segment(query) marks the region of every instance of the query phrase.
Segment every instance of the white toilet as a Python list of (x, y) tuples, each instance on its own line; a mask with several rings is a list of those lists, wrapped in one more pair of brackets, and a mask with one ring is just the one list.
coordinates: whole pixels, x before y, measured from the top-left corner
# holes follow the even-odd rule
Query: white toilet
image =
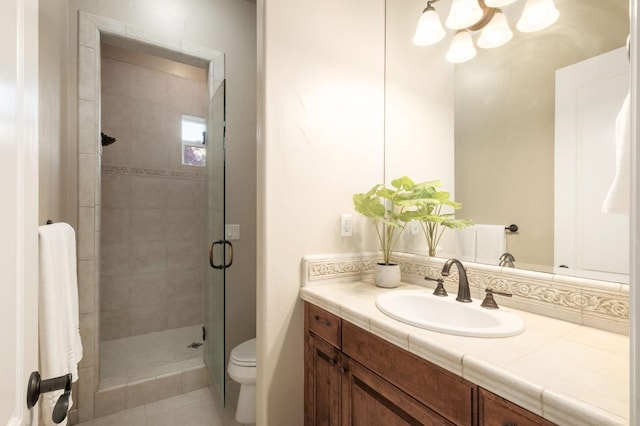
[(233, 380), (241, 385), (239, 395), (238, 403), (235, 417), (236, 421), (242, 424), (256, 423), (256, 338), (244, 342), (235, 347), (231, 352), (227, 371), (232, 380)]

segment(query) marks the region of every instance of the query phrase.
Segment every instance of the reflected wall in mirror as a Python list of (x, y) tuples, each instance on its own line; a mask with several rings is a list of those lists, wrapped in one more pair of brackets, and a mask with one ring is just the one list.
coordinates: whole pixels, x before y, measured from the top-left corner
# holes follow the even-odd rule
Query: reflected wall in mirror
[[(503, 8), (514, 34), (513, 39), (505, 45), (494, 49), (478, 49), (478, 55), (469, 62), (453, 65), (443, 59), (454, 31), (448, 30), (445, 40), (432, 46), (420, 47), (412, 44), (413, 31), (426, 2), (419, 0), (389, 0), (387, 4), (386, 33), (385, 176), (387, 180), (406, 174), (416, 181), (439, 179), (455, 200), (464, 205), (456, 216), (473, 220), (479, 224), (508, 225), (514, 223), (520, 227), (518, 234), (507, 234), (507, 248), (516, 258), (516, 267), (589, 276), (579, 271), (559, 269), (554, 258), (554, 171), (556, 70), (625, 46), (629, 31), (628, 0), (554, 0), (561, 17), (544, 31), (524, 34), (517, 31), (514, 26), (524, 7), (524, 0), (520, 0)], [(422, 236), (405, 233), (401, 249), (409, 253), (426, 254), (426, 245)], [(615, 171), (615, 115), (602, 125), (611, 127), (609, 139), (610, 151), (602, 161), (612, 162)], [(446, 17), (451, 1), (443, 0), (434, 5), (442, 17)], [(601, 246), (596, 249), (605, 252), (608, 244), (626, 245), (626, 241), (603, 238)], [(450, 234), (440, 255), (456, 255)], [(625, 282), (626, 274), (604, 274), (598, 278)], [(612, 230), (602, 227), (587, 232), (609, 234)], [(580, 195), (568, 193), (555, 195), (573, 199)], [(611, 101), (619, 109), (624, 98), (624, 93), (620, 99)], [(587, 239), (577, 234), (578, 245)], [(576, 222), (583, 219), (579, 213)]]

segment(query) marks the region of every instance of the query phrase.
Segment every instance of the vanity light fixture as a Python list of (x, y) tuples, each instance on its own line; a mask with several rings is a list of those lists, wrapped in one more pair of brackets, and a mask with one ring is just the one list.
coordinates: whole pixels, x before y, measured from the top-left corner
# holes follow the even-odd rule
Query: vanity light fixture
[[(475, 57), (476, 53), (472, 38), (472, 32), (481, 31), (477, 43), (478, 47), (486, 49), (498, 47), (503, 45), (510, 41), (513, 35), (506, 17), (500, 8), (514, 3), (519, 0), (453, 0), (449, 14), (445, 22), (447, 27), (456, 31), (446, 56), (447, 60), (454, 63), (459, 63), (467, 61)], [(518, 30), (525, 33), (539, 31), (548, 27), (558, 19), (559, 13), (552, 0), (526, 0), (522, 14), (516, 26)], [(421, 16), (413, 39), (413, 43), (420, 46), (432, 45), (442, 40), (446, 36), (438, 13), (432, 5), (440, 0), (429, 0)]]
[(464, 29), (457, 31), (453, 39), (449, 49), (446, 55), (446, 60), (453, 63), (460, 63), (465, 62), (475, 57), (477, 53), (470, 34), (468, 30)]
[(518, 0), (485, 0), (485, 2), (486, 6), (494, 8), (498, 8), (501, 7), (506, 6), (513, 3)]
[(510, 41), (513, 36), (513, 34), (501, 9), (496, 9), (494, 16), (491, 20), (482, 30), (480, 36), (477, 41), (478, 46), (486, 49), (498, 47), (503, 45)]
[(527, 0), (521, 17), (516, 26), (517, 29), (522, 32), (535, 32), (547, 28), (557, 20), (559, 16), (559, 12), (555, 7), (553, 0)]
[(445, 31), (441, 23), (439, 15), (433, 6), (431, 6), (432, 1), (430, 1), (420, 17), (417, 29), (412, 42), (416, 45), (421, 46), (433, 45), (443, 39), (445, 35)]
[(448, 28), (456, 30), (467, 28), (475, 23), (483, 17), (483, 10), (477, 0), (453, 0), (450, 11), (445, 23)]

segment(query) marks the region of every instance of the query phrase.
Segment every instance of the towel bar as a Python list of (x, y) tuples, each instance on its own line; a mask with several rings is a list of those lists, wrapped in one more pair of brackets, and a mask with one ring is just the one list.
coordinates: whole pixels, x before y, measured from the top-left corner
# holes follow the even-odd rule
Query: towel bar
[(519, 228), (516, 224), (512, 224), (510, 225), (505, 227), (505, 230), (509, 231), (513, 233), (514, 233), (518, 232)]
[(68, 374), (58, 377), (45, 380), (41, 380), (41, 377), (38, 371), (35, 371), (30, 374), (27, 391), (27, 406), (30, 410), (36, 404), (41, 394), (64, 389), (64, 393), (60, 397), (56, 403), (53, 410), (52, 417), (53, 421), (57, 424), (63, 421), (66, 417), (68, 411), (71, 392), (72, 375)]

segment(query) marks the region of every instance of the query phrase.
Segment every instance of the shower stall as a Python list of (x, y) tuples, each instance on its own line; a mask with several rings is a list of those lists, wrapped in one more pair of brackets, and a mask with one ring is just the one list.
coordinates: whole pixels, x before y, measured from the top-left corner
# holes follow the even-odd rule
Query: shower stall
[(225, 166), (225, 83), (215, 59), (211, 61), (189, 59), (187, 64), (148, 54), (131, 48), (131, 43), (116, 37), (104, 37), (101, 46), (101, 130), (109, 139), (109, 146), (102, 146), (99, 175), (101, 189), (99, 258), (99, 377), (95, 399), (95, 417), (108, 414), (114, 409), (102, 409), (100, 402), (125, 389), (126, 408), (213, 385), (224, 402), (225, 391), (225, 269), (232, 263), (232, 247), (224, 240)]

